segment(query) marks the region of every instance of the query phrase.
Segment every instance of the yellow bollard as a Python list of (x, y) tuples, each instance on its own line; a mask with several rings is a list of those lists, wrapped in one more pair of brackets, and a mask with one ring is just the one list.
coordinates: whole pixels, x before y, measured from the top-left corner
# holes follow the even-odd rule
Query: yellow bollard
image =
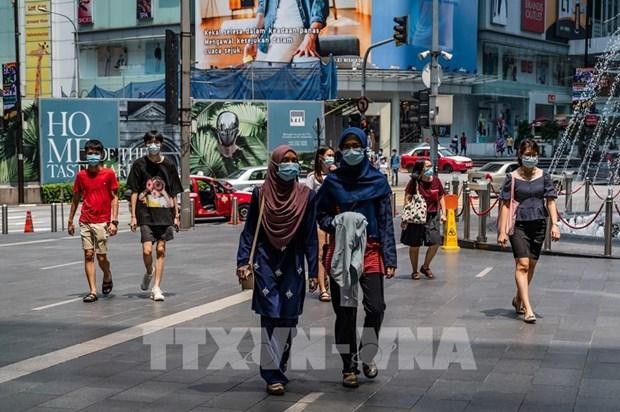
[(446, 218), (447, 220), (444, 225), (444, 240), (442, 248), (445, 250), (457, 250), (461, 248), (458, 245), (458, 237), (456, 221), (456, 216), (455, 211), (458, 206), (458, 195), (445, 195), (445, 202), (447, 211)]

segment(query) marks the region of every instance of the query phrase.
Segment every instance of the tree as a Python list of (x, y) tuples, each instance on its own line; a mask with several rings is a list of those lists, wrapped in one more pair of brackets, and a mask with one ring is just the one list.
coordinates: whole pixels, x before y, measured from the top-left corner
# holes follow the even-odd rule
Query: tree
[(560, 130), (558, 126), (555, 121), (546, 121), (541, 128), (541, 138), (544, 142), (553, 143), (558, 137)]
[(533, 138), (533, 137), (530, 124), (527, 120), (523, 120), (518, 124), (517, 131), (518, 135), (515, 140), (515, 147), (519, 147), (519, 144), (521, 140), (528, 138)]

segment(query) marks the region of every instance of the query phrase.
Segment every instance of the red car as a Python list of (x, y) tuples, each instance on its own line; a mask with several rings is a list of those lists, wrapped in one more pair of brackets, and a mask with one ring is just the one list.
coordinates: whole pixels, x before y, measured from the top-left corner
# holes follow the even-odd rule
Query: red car
[(230, 219), (232, 200), (236, 196), (238, 203), (238, 215), (241, 221), (245, 221), (247, 217), (251, 200), (251, 193), (234, 191), (231, 185), (210, 177), (190, 175), (191, 185), (190, 199), (194, 199), (194, 215), (195, 219), (213, 218), (223, 218)]
[[(472, 159), (467, 157), (457, 155), (445, 147), (439, 146), (438, 153), (439, 155), (438, 170), (447, 173), (451, 173), (454, 171), (465, 172), (473, 167)], [(411, 173), (415, 164), (419, 160), (430, 160), (430, 148), (427, 144), (413, 149), (408, 153), (401, 155), (401, 167), (407, 170)]]

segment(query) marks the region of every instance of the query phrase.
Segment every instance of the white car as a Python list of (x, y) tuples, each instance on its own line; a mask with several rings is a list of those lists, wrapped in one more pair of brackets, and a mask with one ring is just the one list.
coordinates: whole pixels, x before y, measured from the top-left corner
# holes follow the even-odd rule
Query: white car
[(223, 180), (229, 183), (235, 190), (244, 191), (248, 189), (252, 190), (255, 187), (260, 186), (263, 184), (267, 174), (267, 166), (254, 166), (252, 167), (244, 167), (234, 172)]
[[(510, 173), (519, 167), (518, 161), (508, 160), (506, 161), (498, 161), (490, 162), (479, 168), (468, 170), (467, 174), (469, 183), (483, 183), (490, 182), (495, 192), (499, 192), (508, 173)], [(554, 184), (558, 190), (562, 190), (564, 175), (555, 173), (551, 175)], [(573, 172), (568, 172), (568, 174), (573, 174)]]
[[(263, 184), (266, 177), (268, 168), (265, 166), (252, 166), (242, 168), (234, 172), (226, 178), (220, 180), (226, 181), (232, 186), (234, 190), (241, 191), (251, 192), (255, 187), (259, 187)], [(311, 170), (308, 166), (302, 165), (299, 178), (299, 182), (303, 184), (305, 183), (305, 179), (307, 175)]]

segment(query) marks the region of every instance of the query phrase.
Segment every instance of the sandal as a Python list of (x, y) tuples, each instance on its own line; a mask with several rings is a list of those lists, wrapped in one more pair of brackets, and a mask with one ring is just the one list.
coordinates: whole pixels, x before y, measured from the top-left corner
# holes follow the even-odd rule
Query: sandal
[(331, 301), (331, 297), (329, 293), (325, 290), (326, 291), (321, 292), (319, 296), (319, 300), (322, 302), (329, 302)]
[(524, 318), (524, 322), (530, 324), (535, 324), (536, 322), (536, 316), (534, 314), (530, 314), (532, 315), (526, 316)]
[(105, 295), (107, 295), (112, 291), (113, 287), (113, 282), (111, 278), (108, 282), (104, 281), (102, 283), (102, 293)]
[(285, 389), (283, 384), (281, 383), (276, 383), (274, 384), (268, 384), (266, 388), (266, 392), (270, 395), (276, 396), (280, 396), (284, 395)]
[(344, 387), (351, 388), (358, 388), (359, 386), (357, 375), (354, 371), (349, 373), (344, 373), (343, 375), (343, 379), (342, 384)]
[(87, 303), (91, 303), (97, 301), (98, 299), (97, 295), (92, 293), (88, 293), (83, 299), (83, 302)]
[(524, 315), (525, 314), (525, 310), (522, 304), (520, 305), (517, 304), (517, 299), (515, 296), (512, 301), (512, 306), (514, 307), (516, 314), (520, 315)]
[(432, 272), (429, 267), (427, 267), (421, 266), (420, 271), (423, 274), (429, 279), (433, 279), (434, 277), (433, 273)]
[(414, 280), (419, 280), (421, 277), (419, 272), (416, 272), (411, 274), (411, 278)]

